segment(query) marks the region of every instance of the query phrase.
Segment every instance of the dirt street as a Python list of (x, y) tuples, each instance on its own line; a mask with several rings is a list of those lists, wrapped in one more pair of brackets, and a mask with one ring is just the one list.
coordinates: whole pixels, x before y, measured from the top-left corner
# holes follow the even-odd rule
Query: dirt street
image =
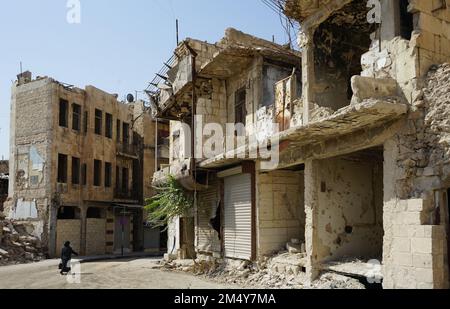
[(130, 289), (140, 288), (141, 289), (230, 289), (239, 287), (226, 284), (221, 284), (208, 281), (191, 275), (179, 273), (163, 271), (154, 268), (157, 264), (157, 259), (146, 258), (142, 259), (136, 259), (94, 262), (81, 264), (81, 283), (70, 283), (65, 276), (61, 276), (57, 267), (59, 260), (50, 260), (32, 264), (9, 266), (0, 267), (0, 289), (19, 289), (23, 288), (30, 289), (107, 289), (111, 288)]

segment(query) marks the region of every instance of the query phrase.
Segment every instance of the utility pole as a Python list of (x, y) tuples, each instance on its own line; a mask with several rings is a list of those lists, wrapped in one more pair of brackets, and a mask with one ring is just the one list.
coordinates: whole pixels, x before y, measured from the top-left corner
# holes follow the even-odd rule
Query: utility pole
[(179, 43), (179, 21), (180, 20), (176, 19), (176, 37), (177, 47)]

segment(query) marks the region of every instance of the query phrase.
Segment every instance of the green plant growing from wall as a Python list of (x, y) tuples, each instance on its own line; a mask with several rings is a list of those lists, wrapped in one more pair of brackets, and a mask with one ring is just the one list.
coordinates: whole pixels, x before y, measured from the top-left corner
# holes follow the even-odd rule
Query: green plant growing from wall
[(186, 215), (193, 207), (193, 198), (179, 183), (173, 176), (169, 176), (168, 180), (164, 184), (155, 187), (157, 194), (153, 197), (147, 200), (145, 208), (148, 213), (147, 221), (155, 227), (165, 227), (175, 218)]

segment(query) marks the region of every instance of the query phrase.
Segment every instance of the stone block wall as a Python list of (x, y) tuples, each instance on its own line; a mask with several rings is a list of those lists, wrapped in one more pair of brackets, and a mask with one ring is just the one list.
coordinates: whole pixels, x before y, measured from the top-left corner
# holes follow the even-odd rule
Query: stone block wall
[(105, 235), (106, 229), (106, 219), (86, 219), (86, 255), (90, 256), (97, 255), (104, 255), (106, 252), (105, 248), (106, 246), (106, 239)]
[(56, 240), (56, 256), (59, 256), (63, 246), (66, 241), (71, 241), (71, 246), (76, 252), (81, 253), (81, 220), (58, 220), (56, 230), (57, 235)]
[(294, 238), (304, 242), (305, 236), (304, 190), (304, 176), (303, 172), (288, 171), (275, 171), (268, 173), (257, 173), (256, 180), (257, 196), (256, 200), (257, 206), (257, 250), (258, 256), (269, 255), (282, 250), (286, 250), (286, 244)]
[(52, 175), (50, 166), (52, 158), (51, 153), (51, 148), (53, 116), (52, 102), (56, 89), (52, 79), (46, 78), (41, 78), (26, 84), (15, 83), (12, 87), (11, 104), (10, 161), (9, 199), (4, 206), (4, 212), (6, 216), (17, 219), (26, 220), (32, 220), (35, 227), (35, 235), (40, 238), (45, 248), (48, 249), (50, 220), (48, 216), (51, 190), (50, 183)]
[(393, 208), (385, 207), (385, 216), (393, 224), (387, 229), (384, 244), (384, 288), (390, 288), (427, 289), (447, 287), (445, 272), (445, 251), (446, 247), (445, 226), (426, 225), (426, 217), (423, 212), (426, 208), (422, 199), (411, 199), (409, 200), (402, 200)]

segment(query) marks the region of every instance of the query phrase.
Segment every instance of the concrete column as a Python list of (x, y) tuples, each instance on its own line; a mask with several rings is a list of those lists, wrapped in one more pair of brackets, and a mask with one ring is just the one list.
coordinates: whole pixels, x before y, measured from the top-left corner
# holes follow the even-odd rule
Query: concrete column
[(87, 209), (88, 209), (87, 205), (83, 204), (84, 205), (80, 205), (80, 211), (81, 227), (81, 231), (80, 250), (79, 254), (84, 255), (85, 255), (87, 251), (85, 250), (87, 249), (86, 244), (87, 224)]
[(301, 45), (302, 51), (302, 73), (303, 95), (303, 102), (304, 106), (303, 117), (303, 121), (304, 125), (308, 124), (310, 119), (310, 113), (314, 97), (315, 72), (314, 55), (314, 37), (315, 29), (305, 29), (303, 33), (300, 36)]
[(319, 178), (319, 167), (320, 161), (314, 160), (307, 160), (305, 164), (305, 211), (306, 215), (305, 234), (305, 240), (307, 256), (306, 274), (309, 281), (311, 282), (317, 278), (320, 272), (320, 268), (317, 258), (318, 260), (318, 219), (319, 199), (318, 201), (320, 179)]

